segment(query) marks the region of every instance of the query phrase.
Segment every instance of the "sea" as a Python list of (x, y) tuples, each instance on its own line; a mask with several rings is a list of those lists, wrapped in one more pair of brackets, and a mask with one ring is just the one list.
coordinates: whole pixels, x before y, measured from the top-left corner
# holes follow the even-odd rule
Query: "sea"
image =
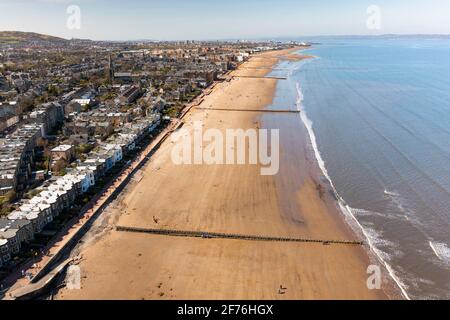
[(299, 53), (313, 55), (314, 59), (281, 62), (270, 75), (287, 77), (286, 81), (278, 81), (277, 96), (283, 98), (283, 106), (289, 98), (290, 104), (301, 110), (298, 120), (306, 126), (314, 153), (324, 176), (334, 190), (340, 209), (354, 229), (369, 243), (371, 252), (383, 266), (406, 299), (450, 299), (450, 39), (421, 37), (320, 38), (314, 41), (312, 47)]

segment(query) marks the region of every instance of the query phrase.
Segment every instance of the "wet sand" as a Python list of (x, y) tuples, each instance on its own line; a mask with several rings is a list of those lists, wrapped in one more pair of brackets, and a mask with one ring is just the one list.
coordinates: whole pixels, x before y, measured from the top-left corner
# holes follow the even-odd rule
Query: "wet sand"
[[(82, 290), (61, 290), (55, 298), (62, 299), (387, 299), (382, 290), (368, 290), (366, 285), (369, 260), (363, 248), (359, 246), (300, 243), (261, 242), (221, 239), (195, 239), (120, 232), (111, 230), (81, 249), (82, 260), (80, 264), (82, 279)], [(330, 194), (317, 192), (319, 173), (309, 149), (307, 137), (297, 114), (270, 114), (192, 109), (184, 119), (184, 128), (193, 131), (193, 121), (202, 120), (205, 128), (215, 128), (223, 131), (228, 128), (280, 128), (281, 155), (280, 160), (280, 172), (274, 176), (262, 176), (258, 165), (174, 165), (171, 158), (173, 144), (169, 138), (155, 154), (143, 172), (143, 178), (123, 194), (120, 208), (115, 210), (114, 224), (128, 227), (188, 230), (282, 237), (311, 238), (335, 240), (356, 240), (355, 236), (345, 224)], [(277, 81), (273, 79), (247, 78), (235, 78), (231, 81), (220, 83), (199, 107), (205, 108), (262, 109), (271, 104), (276, 88)], [(301, 59), (285, 51), (265, 53), (252, 59), (235, 72), (236, 75), (263, 76), (281, 59)], [(280, 286), (286, 289), (279, 291)]]

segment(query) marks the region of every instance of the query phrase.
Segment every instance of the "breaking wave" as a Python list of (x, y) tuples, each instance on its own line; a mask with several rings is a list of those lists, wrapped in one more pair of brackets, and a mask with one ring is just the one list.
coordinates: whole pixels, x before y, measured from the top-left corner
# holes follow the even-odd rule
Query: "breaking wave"
[(389, 196), (398, 197), (399, 195), (398, 193), (392, 192), (385, 189), (384, 191), (384, 195), (385, 194)]
[(429, 241), (429, 244), (435, 255), (442, 261), (448, 265), (450, 265), (450, 249), (446, 244), (442, 243), (435, 242)]

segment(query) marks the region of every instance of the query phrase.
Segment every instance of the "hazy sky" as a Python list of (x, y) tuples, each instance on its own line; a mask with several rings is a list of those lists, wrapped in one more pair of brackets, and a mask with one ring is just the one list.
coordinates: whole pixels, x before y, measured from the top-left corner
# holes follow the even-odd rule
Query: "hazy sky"
[[(376, 34), (401, 33), (450, 34), (450, 1), (446, 0), (254, 0), (81, 0), (0, 0), (0, 30), (10, 30), (31, 31), (69, 38), (73, 37), (106, 40), (157, 39), (161, 40), (186, 39), (199, 39), (297, 37), (309, 35)], [(80, 29), (68, 29), (67, 24), (68, 17), (67, 8), (71, 5), (76, 5), (81, 9)], [(376, 5), (380, 11), (380, 29), (367, 27), (367, 20), (377, 15), (375, 11), (366, 12), (371, 5)]]

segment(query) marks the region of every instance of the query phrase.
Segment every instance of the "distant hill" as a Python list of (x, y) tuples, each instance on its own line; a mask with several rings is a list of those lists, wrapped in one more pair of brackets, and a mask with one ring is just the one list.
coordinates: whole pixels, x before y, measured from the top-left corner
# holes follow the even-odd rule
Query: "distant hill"
[(23, 44), (37, 42), (64, 42), (69, 41), (62, 38), (46, 35), (31, 32), (9, 31), (0, 31), (0, 44)]

